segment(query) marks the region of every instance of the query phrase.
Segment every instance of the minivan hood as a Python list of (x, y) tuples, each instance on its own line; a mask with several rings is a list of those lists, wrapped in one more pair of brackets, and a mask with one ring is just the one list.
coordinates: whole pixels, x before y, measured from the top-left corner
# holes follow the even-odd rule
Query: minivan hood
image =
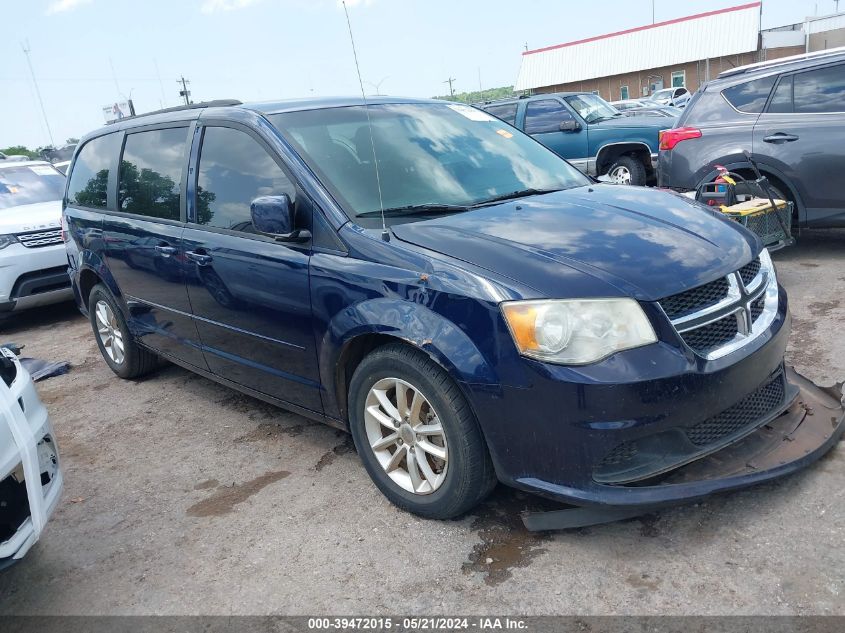
[(697, 203), (673, 192), (637, 187), (600, 184), (543, 195), (529, 197), (442, 218), (392, 226), (393, 233), (403, 241), (479, 266), (534, 288), (540, 296), (559, 297), (629, 296), (649, 302), (708, 282), (746, 265), (761, 250), (758, 238), (735, 223)]
[(61, 224), (62, 200), (50, 201), (0, 209), (0, 234), (11, 234), (59, 228)]

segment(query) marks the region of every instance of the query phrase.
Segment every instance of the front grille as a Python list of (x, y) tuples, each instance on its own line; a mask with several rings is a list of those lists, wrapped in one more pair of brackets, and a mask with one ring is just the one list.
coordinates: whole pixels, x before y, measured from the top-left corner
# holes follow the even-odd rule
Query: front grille
[(760, 270), (761, 266), (759, 257), (743, 267), (738, 271), (743, 283), (747, 287), (755, 279)]
[(736, 315), (730, 315), (724, 318), (699, 328), (681, 333), (681, 336), (686, 344), (697, 353), (701, 355), (705, 355), (714, 349), (719, 347), (731, 341), (739, 332)]
[(717, 303), (727, 297), (729, 290), (729, 283), (726, 277), (719, 279), (661, 300), (659, 303), (668, 316), (672, 319), (700, 310)]
[(692, 427), (687, 428), (685, 432), (690, 442), (699, 447), (704, 447), (716, 443), (745, 429), (774, 411), (783, 402), (785, 391), (783, 373), (778, 373), (775, 377), (756, 391), (748, 395), (740, 402), (721, 413)]
[(53, 245), (62, 243), (61, 229), (42, 231), (18, 234), (16, 236), (19, 242), (28, 248), (35, 248)]
[(661, 472), (665, 472), (738, 440), (758, 428), (763, 421), (773, 416), (783, 404), (786, 392), (785, 376), (782, 367), (769, 377), (765, 383), (736, 404), (708, 419), (688, 427), (675, 427), (661, 431), (656, 434), (621, 443), (605, 455), (594, 471), (594, 477), (605, 483), (622, 483), (647, 479)]
[(765, 309), (765, 294), (752, 303), (750, 310), (752, 318), (752, 322), (756, 322)]
[(600, 464), (600, 467), (613, 467), (622, 465), (634, 459), (639, 453), (638, 445), (634, 442), (625, 442), (620, 444), (606, 455)]

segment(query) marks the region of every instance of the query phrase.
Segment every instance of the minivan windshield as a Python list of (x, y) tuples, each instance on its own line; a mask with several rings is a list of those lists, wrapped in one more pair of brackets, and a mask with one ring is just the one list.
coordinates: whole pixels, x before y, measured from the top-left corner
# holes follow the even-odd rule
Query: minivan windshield
[(0, 209), (5, 209), (25, 205), (43, 202), (61, 200), (64, 194), (65, 182), (65, 177), (51, 166), (44, 164), (35, 164), (0, 168)]
[[(545, 147), (489, 114), (466, 105), (439, 103), (399, 103), (368, 105), (370, 126), (364, 105), (307, 110), (269, 115), (269, 119), (298, 152), (352, 219), (366, 227), (380, 226), (382, 204), (388, 222), (405, 221), (465, 211), (475, 206), (496, 201), (586, 185), (589, 179)], [(374, 149), (379, 169), (375, 170)], [(379, 200), (379, 184), (383, 204)]]

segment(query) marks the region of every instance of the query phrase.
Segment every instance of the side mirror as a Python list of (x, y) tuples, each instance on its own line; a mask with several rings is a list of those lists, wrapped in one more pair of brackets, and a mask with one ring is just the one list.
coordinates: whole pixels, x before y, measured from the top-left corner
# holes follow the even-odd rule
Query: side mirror
[(565, 132), (575, 132), (580, 130), (581, 128), (578, 122), (574, 119), (569, 119), (561, 122), (559, 126), (560, 131)]
[(294, 207), (289, 196), (284, 194), (273, 196), (262, 196), (255, 199), (251, 202), (250, 208), (252, 223), (257, 232), (271, 235), (278, 241), (300, 242), (307, 241), (312, 236), (308, 230), (294, 230)]

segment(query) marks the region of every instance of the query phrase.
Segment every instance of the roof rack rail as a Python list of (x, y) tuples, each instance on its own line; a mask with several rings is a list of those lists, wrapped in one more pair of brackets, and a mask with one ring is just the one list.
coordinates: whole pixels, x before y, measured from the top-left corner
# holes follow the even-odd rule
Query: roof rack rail
[(108, 121), (106, 125), (127, 120), (150, 116), (158, 114), (176, 112), (186, 110), (198, 109), (212, 107), (221, 107), (241, 105), (241, 101), (233, 99), (221, 99), (195, 103), (186, 105), (171, 107), (120, 118)]
[(788, 63), (840, 55), (845, 53), (845, 46), (808, 53), (804, 53), (792, 56), (784, 57), (746, 65), (734, 68), (722, 72), (717, 76), (720, 78), (733, 76)]

